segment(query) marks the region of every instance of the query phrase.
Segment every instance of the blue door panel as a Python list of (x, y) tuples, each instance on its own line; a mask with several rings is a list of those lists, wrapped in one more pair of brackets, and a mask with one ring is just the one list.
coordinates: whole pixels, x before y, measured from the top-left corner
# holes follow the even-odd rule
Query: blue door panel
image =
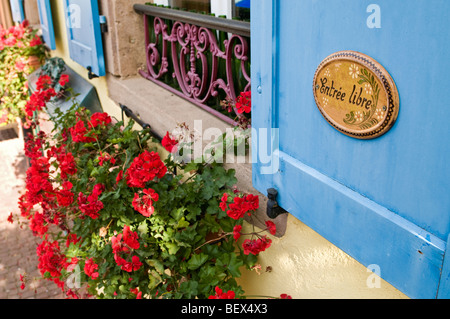
[(64, 0), (67, 23), (67, 30), (70, 55), (71, 59), (86, 68), (90, 68), (95, 75), (101, 76), (105, 76), (105, 64), (101, 30), (100, 26), (99, 11), (97, 0)]
[[(365, 265), (376, 264), (381, 265), (382, 277), (412, 297), (433, 298), (437, 296), (450, 227), (450, 173), (447, 162), (450, 157), (450, 131), (447, 121), (447, 84), (443, 78), (450, 70), (450, 35), (448, 31), (438, 32), (447, 22), (450, 2), (443, 0), (425, 1), (417, 0), (407, 2), (382, 0), (376, 2), (381, 9), (381, 28), (370, 29), (365, 22), (370, 14), (366, 10), (373, 1), (334, 1), (263, 0), (252, 6), (252, 52), (252, 66), (253, 100), (252, 123), (256, 131), (265, 128), (279, 128), (278, 134), (267, 140), (269, 147), (279, 144), (279, 151), (273, 154), (272, 162), (279, 166), (276, 174), (263, 174), (262, 169), (268, 165), (259, 161), (254, 166), (253, 185), (264, 194), (270, 186), (278, 189), (280, 205), (301, 220)], [(380, 62), (393, 77), (400, 95), (400, 112), (395, 126), (386, 134), (376, 139), (363, 141), (346, 136), (329, 125), (318, 110), (313, 97), (312, 83), (316, 69), (323, 59), (340, 50), (351, 50), (365, 53)], [(254, 155), (264, 138), (254, 140)]]
[(20, 23), (24, 21), (25, 19), (24, 9), (23, 4), (23, 0), (10, 0), (10, 4), (12, 16), (13, 21), (16, 22)]
[(43, 40), (51, 50), (56, 50), (56, 44), (54, 30), (52, 15), (50, 0), (37, 0), (42, 33)]

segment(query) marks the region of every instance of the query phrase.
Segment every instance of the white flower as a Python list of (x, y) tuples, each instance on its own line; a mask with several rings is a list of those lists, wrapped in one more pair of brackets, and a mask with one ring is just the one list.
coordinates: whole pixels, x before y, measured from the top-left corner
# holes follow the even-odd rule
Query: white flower
[(361, 111), (357, 111), (355, 114), (355, 120), (359, 122), (363, 121), (363, 113)]
[(349, 75), (351, 75), (353, 79), (359, 78), (358, 77), (360, 73), (359, 70), (359, 68), (356, 64), (352, 64), (349, 68)]
[(365, 86), (365, 91), (368, 95), (372, 95), (372, 86), (368, 83), (366, 83)]
[(385, 112), (383, 110), (379, 109), (377, 109), (374, 115), (377, 119), (378, 120), (382, 120), (384, 118), (385, 114)]

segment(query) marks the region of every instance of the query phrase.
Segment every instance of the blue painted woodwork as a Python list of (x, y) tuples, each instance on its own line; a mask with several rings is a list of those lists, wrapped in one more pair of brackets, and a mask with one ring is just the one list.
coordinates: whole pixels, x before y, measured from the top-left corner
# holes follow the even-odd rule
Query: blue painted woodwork
[(23, 0), (10, 0), (10, 4), (12, 16), (13, 21), (16, 22), (20, 23), (24, 21), (25, 19), (24, 9), (23, 4)]
[[(253, 138), (253, 154), (259, 154), (253, 169), (254, 187), (265, 194), (271, 186), (279, 191), (279, 205), (367, 267), (372, 264), (379, 264), (384, 279), (412, 298), (450, 297), (450, 261), (444, 259), (450, 233), (450, 170), (447, 163), (450, 156), (448, 113), (448, 87), (446, 76), (450, 71), (450, 32), (441, 26), (447, 25), (450, 1), (442, 0), (424, 1), (412, 0), (406, 5), (399, 1), (377, 0), (381, 13), (381, 28), (368, 28), (367, 20), (371, 13), (366, 10), (372, 2), (364, 0), (351, 2), (344, 0), (323, 1), (273, 0), (261, 0), (252, 2), (252, 126), (257, 134)], [(374, 140), (358, 140), (342, 134), (328, 124), (315, 105), (312, 88), (314, 73), (321, 61), (330, 54), (342, 50), (359, 51), (372, 57), (384, 66), (396, 82), (400, 97), (400, 113), (396, 124), (388, 133)], [(257, 152), (263, 147), (275, 150), (269, 159), (274, 166), (270, 167), (266, 158)], [(264, 136), (265, 128), (273, 128), (276, 134)]]
[(42, 33), (43, 40), (46, 44), (51, 50), (55, 50), (56, 46), (54, 30), (52, 15), (50, 0), (37, 0)]
[(66, 16), (66, 25), (70, 55), (71, 59), (86, 68), (91, 68), (93, 73), (98, 76), (104, 76), (106, 73), (101, 30), (100, 26), (99, 11), (97, 0), (64, 0)]
[(250, 8), (251, 2), (251, 0), (241, 0), (239, 1), (240, 0), (236, 1), (236, 6), (239, 7), (246, 8)]

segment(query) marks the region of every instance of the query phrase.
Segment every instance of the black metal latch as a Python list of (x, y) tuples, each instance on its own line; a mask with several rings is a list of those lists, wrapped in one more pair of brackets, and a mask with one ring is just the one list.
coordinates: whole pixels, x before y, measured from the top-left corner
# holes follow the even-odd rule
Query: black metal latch
[(278, 195), (278, 191), (273, 188), (267, 189), (268, 195), (267, 212), (267, 216), (272, 219), (276, 219), (279, 215), (288, 213), (288, 212), (278, 205), (278, 203), (276, 199)]

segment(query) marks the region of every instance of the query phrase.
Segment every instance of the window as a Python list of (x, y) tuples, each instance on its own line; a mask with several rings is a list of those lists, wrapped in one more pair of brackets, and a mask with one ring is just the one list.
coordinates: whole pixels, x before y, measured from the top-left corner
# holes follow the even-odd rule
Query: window
[(229, 19), (237, 18), (241, 20), (250, 20), (250, 0), (154, 0), (153, 3), (160, 5), (169, 6), (173, 8), (179, 8), (185, 10), (192, 11), (209, 14), (213, 14), (218, 17), (225, 17)]

